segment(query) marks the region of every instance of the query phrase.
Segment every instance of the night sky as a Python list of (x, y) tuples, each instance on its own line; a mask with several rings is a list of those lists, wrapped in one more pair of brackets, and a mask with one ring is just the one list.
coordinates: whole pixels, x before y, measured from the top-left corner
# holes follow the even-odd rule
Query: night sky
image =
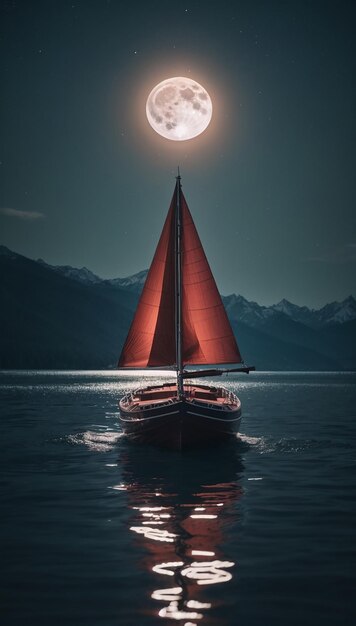
[[(102, 277), (125, 277), (149, 266), (173, 192), (177, 165), (181, 167), (183, 189), (221, 292), (227, 294), (234, 292), (265, 305), (286, 298), (298, 304), (319, 307), (330, 301), (356, 294), (355, 125), (355, 3), (310, 1), (180, 2), (124, 2), (104, 0), (1, 1), (1, 41), (0, 242), (17, 252), (55, 264), (84, 265)], [(145, 112), (146, 97), (156, 83), (175, 75), (194, 78), (208, 90), (214, 103), (213, 120), (203, 135), (186, 142), (173, 142), (159, 136), (148, 124)]]

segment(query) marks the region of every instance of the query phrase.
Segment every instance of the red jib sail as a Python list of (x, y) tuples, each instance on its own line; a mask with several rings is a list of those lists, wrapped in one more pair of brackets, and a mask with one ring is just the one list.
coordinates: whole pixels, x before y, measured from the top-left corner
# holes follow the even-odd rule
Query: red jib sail
[[(184, 196), (179, 187), (181, 215), (181, 259), (182, 305), (181, 311), (182, 327), (182, 364), (207, 364), (240, 363), (242, 359), (218, 290)], [(131, 367), (164, 366), (176, 364), (175, 265), (175, 231), (177, 203), (177, 185), (163, 229), (139, 302), (137, 310), (119, 360), (119, 367)]]

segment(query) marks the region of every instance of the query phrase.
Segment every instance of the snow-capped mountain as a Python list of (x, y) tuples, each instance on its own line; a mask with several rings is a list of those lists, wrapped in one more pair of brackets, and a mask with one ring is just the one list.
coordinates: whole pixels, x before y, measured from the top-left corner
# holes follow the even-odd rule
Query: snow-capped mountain
[(243, 322), (252, 327), (257, 327), (276, 314), (271, 307), (261, 306), (255, 302), (249, 301), (240, 295), (232, 294), (227, 296), (223, 296), (224, 305), (230, 319)]
[(78, 281), (79, 282), (90, 284), (98, 284), (103, 280), (91, 271), (85, 267), (79, 268), (75, 268), (68, 265), (58, 266), (47, 264), (43, 259), (38, 259), (37, 262), (67, 277)]
[(305, 306), (299, 306), (292, 303), (285, 299), (281, 300), (278, 304), (272, 305), (268, 307), (259, 305), (255, 302), (246, 300), (242, 295), (231, 294), (223, 297), (224, 304), (229, 317), (237, 321), (241, 321), (253, 327), (259, 327), (267, 322), (276, 319), (281, 315), (286, 316), (294, 321), (315, 329), (346, 322), (356, 319), (356, 300), (351, 296), (341, 302), (334, 302), (326, 305), (319, 310), (311, 309)]
[(354, 297), (350, 295), (350, 296), (340, 303), (336, 301), (326, 305), (319, 310), (315, 311), (314, 312), (321, 326), (325, 326), (335, 324), (341, 324), (352, 320), (356, 318), (356, 301)]
[(47, 264), (43, 259), (38, 259), (37, 262), (67, 277), (82, 283), (89, 284), (95, 284), (104, 283), (104, 282), (117, 287), (127, 289), (134, 292), (140, 292), (147, 276), (148, 270), (144, 270), (125, 278), (103, 279), (85, 267), (77, 268), (67, 265), (59, 266)]
[(147, 276), (148, 270), (143, 270), (135, 274), (126, 278), (122, 278), (112, 279), (108, 280), (109, 283), (113, 285), (118, 287), (130, 289), (132, 291), (139, 292), (141, 291)]
[(322, 328), (329, 325), (338, 324), (350, 321), (356, 318), (356, 301), (352, 295), (341, 302), (332, 302), (319, 309), (310, 309), (305, 306), (301, 307), (290, 302), (284, 299), (276, 305), (271, 305), (273, 309), (282, 313), (294, 320), (313, 328)]
[(319, 326), (319, 323), (315, 315), (314, 311), (305, 306), (299, 306), (292, 303), (285, 299), (283, 299), (278, 303), (271, 306), (273, 310), (288, 316), (295, 321), (299, 322), (311, 327), (315, 328)]

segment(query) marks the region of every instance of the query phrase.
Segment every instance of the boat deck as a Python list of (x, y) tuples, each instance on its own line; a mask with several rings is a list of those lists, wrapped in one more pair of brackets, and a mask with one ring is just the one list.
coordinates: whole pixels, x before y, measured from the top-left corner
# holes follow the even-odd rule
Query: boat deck
[[(166, 384), (158, 387), (149, 387), (136, 390), (131, 394), (125, 398), (126, 410), (134, 411), (140, 408), (178, 401), (177, 388), (177, 384)], [(187, 401), (196, 402), (217, 407), (236, 408), (239, 404), (238, 398), (232, 393), (222, 387), (210, 387), (201, 385), (184, 385), (184, 396)]]

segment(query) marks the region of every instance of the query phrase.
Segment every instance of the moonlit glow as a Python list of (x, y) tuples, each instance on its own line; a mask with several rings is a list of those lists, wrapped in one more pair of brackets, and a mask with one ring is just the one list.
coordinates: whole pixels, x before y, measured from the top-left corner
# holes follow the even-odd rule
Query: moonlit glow
[(180, 77), (174, 77), (165, 80), (156, 85), (149, 95), (146, 104), (146, 113), (149, 123), (157, 133), (168, 139), (176, 141), (183, 141), (196, 137), (206, 129), (210, 122), (212, 115), (212, 103), (208, 92), (198, 83), (190, 78)]

